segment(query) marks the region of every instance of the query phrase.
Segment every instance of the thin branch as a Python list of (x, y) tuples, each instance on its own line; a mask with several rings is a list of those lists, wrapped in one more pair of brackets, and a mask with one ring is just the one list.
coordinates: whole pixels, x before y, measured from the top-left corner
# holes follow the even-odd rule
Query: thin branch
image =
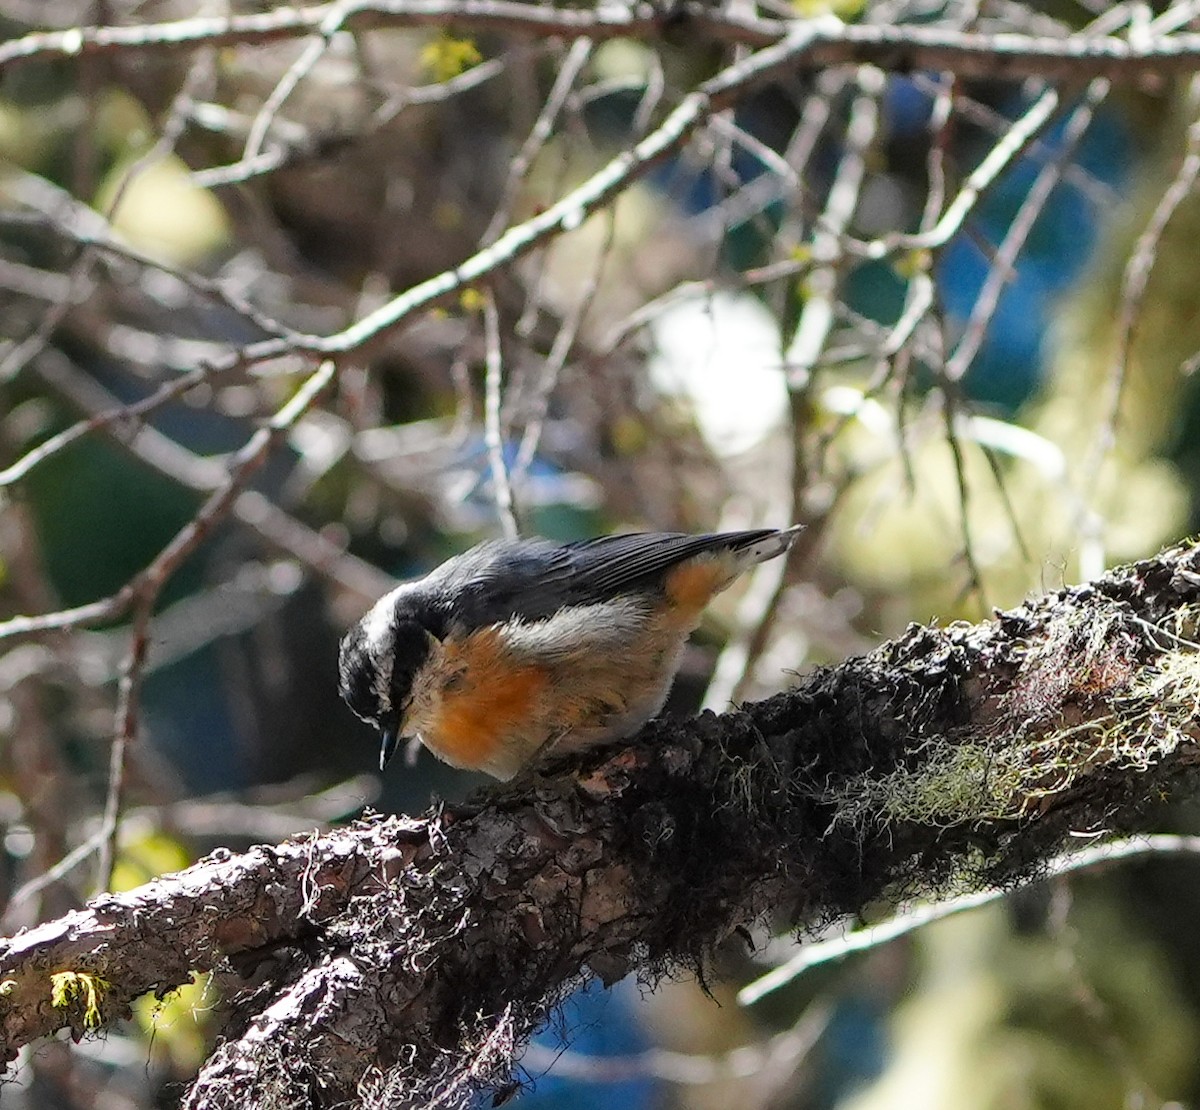
[[(38, 222), (52, 233), (69, 238), (76, 246), (91, 248), (110, 258), (165, 275), (184, 289), (232, 311), (268, 335), (287, 337), (297, 335), (292, 329), (267, 314), (229, 288), (226, 284), (144, 253), (117, 236), (109, 219), (45, 178), (23, 170), (9, 169), (0, 185), (0, 193), (38, 212)], [(63, 281), (69, 280), (65, 275), (53, 275)]]
[(56, 302), (70, 296), (71, 289), (69, 277), (61, 273), (45, 270), (5, 258), (0, 258), (0, 287), (12, 293), (27, 297)]
[[(616, 241), (616, 211), (612, 208), (608, 211), (604, 236), (595, 261), (583, 286), (557, 332), (539, 378), (513, 467), (513, 482), (519, 484), (531, 465), (538, 449), (552, 396), (562, 370), (570, 355), (580, 329), (598, 294), (604, 269)], [(631, 135), (640, 139), (663, 95), (665, 82), (661, 64), (656, 57), (649, 78), (642, 86), (642, 94), (631, 125)], [(535, 312), (535, 305), (531, 303), (527, 313)]]
[(104, 429), (119, 423), (136, 423), (140, 418), (201, 384), (209, 375), (209, 368), (203, 367), (192, 371), (160, 387), (140, 401), (126, 405), (118, 405), (106, 411), (95, 414), (52, 436), (28, 452), (6, 469), (0, 471), (0, 489), (13, 485), (25, 479), (36, 467), (93, 431)]
[(805, 281), (803, 307), (788, 354), (788, 382), (791, 389), (800, 390), (808, 384), (832, 328), (844, 254), (842, 242), (858, 204), (866, 172), (866, 151), (876, 138), (879, 120), (879, 99), (885, 88), (884, 74), (865, 66), (859, 73), (860, 93), (855, 97), (846, 131), (846, 146), (828, 195), (824, 211), (813, 232), (812, 255), (816, 263)]
[[(1116, 343), (1109, 370), (1099, 431), (1089, 452), (1084, 474), (1091, 493), (1096, 489), (1104, 460), (1114, 445), (1130, 357), (1146, 291), (1158, 256), (1158, 246), (1167, 226), (1180, 205), (1195, 189), (1200, 176), (1200, 116), (1187, 129), (1184, 156), (1174, 177), (1159, 199), (1146, 226), (1138, 237), (1123, 272), (1119, 298)], [(1189, 92), (1189, 101), (1195, 111), (1200, 101), (1200, 80), (1194, 79)]]
[(943, 380), (939, 391), (944, 428), (944, 439), (950, 451), (959, 500), (959, 522), (962, 541), (961, 557), (968, 571), (968, 580), (964, 593), (975, 593), (982, 613), (987, 611), (987, 595), (980, 567), (975, 552), (971, 518), (971, 487), (967, 471), (965, 455), (959, 436), (960, 419), (959, 414), (960, 407), (967, 407), (954, 382)]
[[(883, 75), (869, 66), (858, 72), (859, 91), (852, 104), (846, 129), (845, 147), (812, 239), (812, 266), (804, 284), (804, 303), (788, 353), (787, 378), (794, 411), (799, 397), (812, 389), (814, 369), (829, 338), (842, 276), (842, 241), (857, 208), (866, 174), (866, 154), (878, 135), (879, 99), (884, 87)], [(738, 629), (718, 658), (704, 703), (708, 708), (721, 708), (743, 695), (759, 656), (766, 646), (773, 619), (785, 592), (788, 569), (799, 556), (789, 552), (788, 558), (760, 565), (754, 570), (737, 613)], [(793, 498), (799, 497), (807, 483), (798, 472), (793, 481)], [(793, 422), (793, 454), (799, 456), (798, 438), (805, 433), (799, 424)]]
[(99, 851), (96, 886), (97, 893), (110, 890), (116, 855), (116, 843), (125, 792), (126, 755), (129, 748), (136, 740), (139, 728), (141, 681), (149, 646), (150, 626), (156, 597), (148, 594), (135, 602), (131, 631), (129, 655), (123, 663), (119, 681), (114, 734), (111, 745), (107, 792), (100, 830), (96, 838)]
[(711, 297), (718, 289), (753, 289), (765, 284), (783, 283), (785, 279), (801, 277), (815, 265), (810, 257), (803, 260), (786, 259), (732, 275), (693, 281), (682, 282), (654, 299), (647, 301), (614, 326), (601, 339), (596, 349), (601, 358), (612, 354), (636, 332), (652, 323), (667, 311), (680, 304)]
[[(853, 74), (841, 69), (823, 71), (814, 78), (812, 94), (805, 96), (799, 110), (799, 119), (784, 153), (784, 158), (802, 181), (810, 176), (810, 163), (832, 117), (834, 105), (842, 95)], [(805, 211), (805, 193), (794, 193), (788, 197), (788, 206), (777, 236), (775, 265), (795, 260), (798, 248), (806, 242), (809, 224), (816, 213)], [(785, 299), (791, 295), (789, 283), (780, 282), (772, 309), (777, 318), (783, 318), (785, 311)], [(807, 249), (802, 254), (812, 254)]]
[[(310, 782), (299, 780), (302, 796), (280, 802), (270, 796), (277, 788), (234, 794), (222, 794), (138, 807), (120, 815), (120, 830), (144, 829), (147, 823), (199, 839), (241, 837), (255, 841), (278, 841), (316, 826), (325, 826), (376, 801), (381, 781), (373, 775), (360, 775), (313, 793)], [(99, 848), (106, 831), (101, 823), (64, 857), (14, 890), (4, 909), (4, 918), (45, 888), (59, 882), (89, 859)]]
[(609, 164), (547, 210), (508, 230), (495, 242), (455, 267), (411, 288), (342, 331), (330, 336), (298, 335), (254, 342), (210, 369), (214, 373), (224, 372), (238, 362), (253, 363), (288, 355), (327, 356), (354, 353), (387, 335), (413, 314), (474, 283), (525, 254), (551, 237), (574, 230), (661, 160), (671, 155), (711, 114), (733, 104), (750, 89), (786, 72), (817, 38), (826, 21), (818, 20), (798, 25), (784, 40), (727, 68), (686, 96), (655, 132), (611, 160)]
[(1059, 93), (1053, 89), (1045, 90), (994, 146), (969, 176), (958, 193), (933, 228), (916, 234), (898, 234), (886, 236), (862, 247), (865, 257), (879, 259), (901, 250), (932, 249), (943, 246), (962, 229), (964, 223), (977, 206), (984, 193), (994, 185), (1001, 175), (1052, 120), (1060, 101)]
[(0, 623), (0, 639), (43, 631), (80, 627), (109, 622), (122, 616), (142, 597), (156, 598), (163, 585), (225, 515), (238, 495), (294, 424), (334, 378), (336, 363), (327, 359), (304, 383), (297, 392), (232, 458), (229, 475), (224, 484), (210, 496), (193, 517), (156, 556), (153, 561), (110, 597), (82, 606), (39, 616), (19, 616)]
[[(954, 119), (963, 122), (970, 122), (996, 138), (1003, 136), (1012, 127), (1012, 120), (993, 108), (956, 89), (952, 97)], [(1074, 187), (1093, 204), (1099, 207), (1116, 203), (1119, 198), (1117, 192), (1111, 185), (1097, 177), (1080, 164), (1072, 162), (1063, 167), (1063, 180)], [(1059, 148), (1043, 139), (1035, 139), (1026, 148), (1025, 157), (1045, 164), (1058, 156)], [(939, 94), (939, 88), (934, 77), (926, 74), (913, 74), (911, 78), (917, 87), (935, 99)]]
[(535, 160), (552, 134), (556, 122), (569, 98), (575, 82), (590, 58), (593, 50), (593, 43), (584, 37), (576, 40), (557, 69), (554, 83), (530, 132), (510, 163), (509, 172), (497, 207), (482, 238), (485, 245), (495, 241), (508, 223), (518, 191), (524, 182)]
[(266, 99), (251, 124), (242, 155), (243, 161), (252, 161), (261, 153), (273, 120), (287, 99), (330, 47), (333, 36), (339, 31), (346, 15), (352, 5), (343, 0), (339, 0), (332, 5), (326, 18), (322, 21), (317, 34), (304, 48), (301, 53), (280, 79)]
[[(277, 141), (271, 149), (229, 164), (199, 168), (190, 173), (191, 182), (200, 188), (216, 188), (237, 185), (275, 171), (325, 157), (342, 147), (361, 142), (378, 132), (394, 120), (409, 106), (439, 103), (493, 80), (527, 57), (537, 56), (536, 47), (530, 46), (511, 51), (505, 56), (486, 60), (445, 81), (406, 89), (392, 95), (374, 111), (366, 124), (343, 130), (322, 130), (314, 135), (304, 128), (285, 128), (283, 122), (276, 117)], [(207, 103), (192, 104), (191, 116), (196, 125), (221, 134), (248, 136), (253, 122), (251, 118), (222, 105)]]
[(553, 394), (562, 370), (570, 355), (580, 329), (596, 297), (605, 265), (614, 245), (616, 233), (616, 217), (614, 208), (605, 212), (606, 223), (604, 237), (583, 287), (578, 293), (555, 335), (531, 398), (529, 411), (512, 468), (512, 482), (519, 486), (536, 456)]
[[(357, 32), (376, 28), (452, 26), (477, 31), (522, 34), (541, 39), (592, 37), (601, 40), (630, 36), (654, 38), (661, 33), (662, 15), (652, 4), (640, 3), (631, 9), (577, 10), (525, 4), (514, 0), (379, 0), (349, 3), (338, 0), (333, 3), (219, 17), (200, 17), (170, 22), (125, 26), (78, 27), (56, 32), (36, 32), (0, 45), (0, 68), (35, 60), (76, 58), (100, 53), (173, 51), (201, 46), (251, 46), (317, 34), (333, 13), (345, 30)], [(782, 37), (784, 26), (780, 21), (730, 17), (695, 6), (697, 32), (709, 37), (761, 47), (774, 44)]]
[[(464, 288), (535, 248), (550, 237), (576, 228), (658, 162), (671, 154), (712, 114), (736, 102), (748, 89), (789, 72), (830, 31), (829, 21), (818, 20), (797, 24), (784, 40), (732, 65), (685, 97), (657, 129), (544, 212), (508, 230), (495, 243), (451, 269), (413, 287), (339, 333), (326, 337), (308, 335), (264, 340), (247, 346), (211, 369), (216, 374), (239, 362), (252, 363), (281, 356), (300, 354), (332, 355), (354, 352), (390, 333), (411, 315)], [(866, 250), (882, 255), (901, 246), (927, 245), (951, 234), (977, 201), (980, 191), (990, 183), (1048, 121), (1058, 98), (1047, 92), (1011, 130), (974, 173), (932, 235), (868, 244)], [(64, 434), (74, 439), (92, 429), (80, 426)], [(0, 482), (16, 480), (6, 474), (0, 474)], [(1100, 40), (1082, 40), (1089, 46)]]
[(947, 361), (943, 372), (949, 381), (960, 381), (969, 370), (986, 335), (1003, 291), (1014, 275), (1017, 259), (1047, 202), (1062, 178), (1066, 166), (1070, 164), (1097, 110), (1108, 96), (1111, 84), (1102, 78), (1090, 83), (1081, 102), (1072, 112), (1064, 126), (1060, 148), (1056, 156), (1042, 167), (1012, 220), (998, 249), (974, 304), (962, 336)]
[[(88, 278), (96, 251), (89, 243), (79, 243), (69, 269), (67, 295), (43, 313), (35, 328), (21, 340), (9, 340), (0, 350), (0, 383), (12, 379), (49, 341), (54, 332), (75, 305)], [(179, 92), (175, 95), (166, 121), (160, 134), (151, 148), (135, 160), (123, 173), (103, 215), (104, 225), (110, 225), (136, 179), (171, 152), (183, 131), (186, 120), (185, 107), (191, 101), (198, 86), (212, 78), (211, 59), (205, 54), (192, 65)]]
[(794, 1026), (758, 1043), (745, 1045), (719, 1054), (691, 1054), (661, 1049), (652, 1049), (633, 1056), (593, 1056), (571, 1051), (556, 1050), (536, 1043), (529, 1046), (521, 1058), (522, 1068), (527, 1071), (537, 1070), (561, 1079), (570, 1079), (599, 1084), (613, 1084), (641, 1078), (653, 1078), (683, 1086), (700, 1086), (735, 1080), (744, 1080), (771, 1073), (793, 1073), (816, 1044), (827, 1027), (833, 1008), (827, 1005), (814, 1005), (807, 1008)]
[[(737, 995), (739, 1004), (749, 1006), (790, 983), (812, 968), (881, 946), (941, 919), (1003, 900), (1013, 893), (1009, 888), (989, 888), (937, 902), (921, 904), (878, 924), (852, 929), (839, 936), (802, 944), (798, 952), (781, 965), (742, 988)], [(1200, 837), (1169, 834), (1154, 834), (1105, 843), (1067, 853), (1049, 862), (1037, 882), (1144, 855), (1200, 855)]]
[[(40, 377), (70, 404), (89, 415), (83, 426), (95, 427), (99, 423), (124, 450), (177, 483), (200, 494), (209, 495), (223, 485), (227, 469), (214, 458), (198, 455), (148, 424), (136, 420), (137, 405), (123, 406), (115, 396), (57, 352), (47, 352), (35, 365)], [(292, 557), (322, 577), (338, 584), (370, 603), (394, 586), (391, 577), (327, 538), (258, 491), (246, 489), (235, 498), (230, 515), (259, 536), (265, 543)], [(51, 440), (36, 451), (36, 461), (27, 456), (18, 463), (21, 478), (29, 471), (28, 463), (42, 460), (53, 452)], [(124, 412), (129, 412), (128, 420), (112, 419)], [(5, 473), (0, 475), (0, 489), (5, 485)], [(132, 425), (132, 434), (125, 434), (126, 426)]]
[(98, 54), (187, 50), (202, 46), (247, 46), (316, 34), (334, 10), (345, 11), (340, 25), (351, 32), (386, 27), (458, 27), (480, 32), (505, 32), (541, 38), (654, 39), (673, 33), (682, 22), (699, 38), (760, 49), (779, 44), (800, 29), (816, 31), (810, 44), (795, 58), (795, 67), (818, 69), (847, 64), (873, 64), (896, 71), (945, 70), (964, 76), (996, 79), (1088, 79), (1102, 75), (1123, 83), (1195, 69), (1200, 62), (1200, 33), (1148, 34), (1132, 42), (1122, 38), (962, 32), (918, 24), (844, 24), (832, 17), (801, 22), (722, 13), (701, 2), (681, 2), (666, 19), (660, 6), (641, 2), (627, 8), (609, 4), (596, 9), (570, 9), (505, 0), (366, 0), (347, 4), (339, 3), (133, 26), (76, 27), (64, 31), (36, 32), (0, 45), (0, 69), (35, 60), (69, 60)]
[(485, 418), (485, 436), (494, 498), (498, 516), (505, 539), (516, 540), (519, 535), (514, 509), (513, 492), (504, 455), (504, 442), (502, 424), (502, 354), (499, 317), (494, 296), (489, 288), (484, 294), (483, 313), (486, 355), (485, 394), (484, 414)]

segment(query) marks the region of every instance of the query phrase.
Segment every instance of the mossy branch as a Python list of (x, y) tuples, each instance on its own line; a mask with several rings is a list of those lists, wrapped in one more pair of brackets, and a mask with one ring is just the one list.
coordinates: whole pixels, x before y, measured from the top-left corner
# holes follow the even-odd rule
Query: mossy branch
[[(631, 745), (598, 753), (418, 819), (376, 817), (331, 833), (204, 862), (0, 943), (0, 1042), (6, 1054), (67, 1024), (80, 1036), (92, 1022), (120, 1017), (140, 993), (170, 990), (201, 969), (255, 976), (256, 986), (233, 1005), (225, 1039), (203, 1068), (187, 1102), (192, 1107), (459, 1104), (474, 1088), (507, 1080), (518, 1045), (565, 992), (592, 975), (607, 980), (679, 966), (702, 968), (731, 932), (767, 917), (801, 928), (858, 911), (875, 900), (1022, 881), (1058, 853), (1072, 831), (1127, 833), (1142, 827), (1149, 804), (1186, 788), (1197, 761), (1200, 697), (1200, 548), (1188, 544), (1094, 582), (1034, 601), (980, 625), (916, 628), (871, 654), (809, 675), (791, 691), (725, 715), (651, 724)], [(84, 1006), (55, 1004), (54, 976), (70, 970), (80, 982), (104, 982)]]

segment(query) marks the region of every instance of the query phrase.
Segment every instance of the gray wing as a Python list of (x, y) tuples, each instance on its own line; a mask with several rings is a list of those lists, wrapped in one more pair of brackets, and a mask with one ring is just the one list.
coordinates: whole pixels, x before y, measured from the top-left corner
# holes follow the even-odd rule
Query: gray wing
[(519, 616), (526, 620), (539, 620), (556, 614), (563, 606), (595, 603), (630, 592), (655, 592), (667, 571), (677, 564), (705, 552), (738, 551), (777, 534), (775, 529), (756, 530), (700, 535), (680, 533), (635, 533), (602, 537), (560, 545), (541, 539), (486, 542), (442, 565), (425, 580), (428, 590), (440, 600), (449, 623), (474, 628)]
[(666, 573), (677, 564), (704, 553), (741, 550), (776, 534), (775, 528), (697, 535), (679, 533), (637, 533), (602, 537), (566, 545), (571, 554), (573, 587), (581, 596), (596, 599), (613, 596), (631, 590), (651, 590), (658, 587)]

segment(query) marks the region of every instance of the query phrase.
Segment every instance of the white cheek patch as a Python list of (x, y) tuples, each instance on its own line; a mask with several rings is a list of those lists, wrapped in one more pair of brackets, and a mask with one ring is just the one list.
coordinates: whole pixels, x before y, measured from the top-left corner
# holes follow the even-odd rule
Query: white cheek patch
[(381, 598), (362, 619), (361, 626), (367, 652), (375, 668), (373, 687), (382, 712), (390, 712), (392, 708), (390, 695), (394, 656), (394, 617), (397, 601), (405, 587), (400, 587)]

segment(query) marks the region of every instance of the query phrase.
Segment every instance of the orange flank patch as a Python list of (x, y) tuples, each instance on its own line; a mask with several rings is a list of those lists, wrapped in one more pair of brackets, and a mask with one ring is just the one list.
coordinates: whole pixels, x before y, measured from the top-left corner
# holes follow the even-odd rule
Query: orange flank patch
[(671, 570), (666, 576), (665, 587), (668, 596), (677, 608), (681, 617), (689, 621), (696, 619), (716, 593), (727, 586), (733, 576), (729, 557), (702, 557), (688, 561)]
[(536, 704), (550, 677), (544, 668), (514, 662), (508, 658), (494, 629), (485, 629), (457, 642), (446, 642), (446, 663), (464, 675), (461, 684), (443, 693), (440, 712), (426, 739), (451, 763), (460, 767), (477, 768), (489, 762), (509, 739), (520, 734), (536, 715)]

